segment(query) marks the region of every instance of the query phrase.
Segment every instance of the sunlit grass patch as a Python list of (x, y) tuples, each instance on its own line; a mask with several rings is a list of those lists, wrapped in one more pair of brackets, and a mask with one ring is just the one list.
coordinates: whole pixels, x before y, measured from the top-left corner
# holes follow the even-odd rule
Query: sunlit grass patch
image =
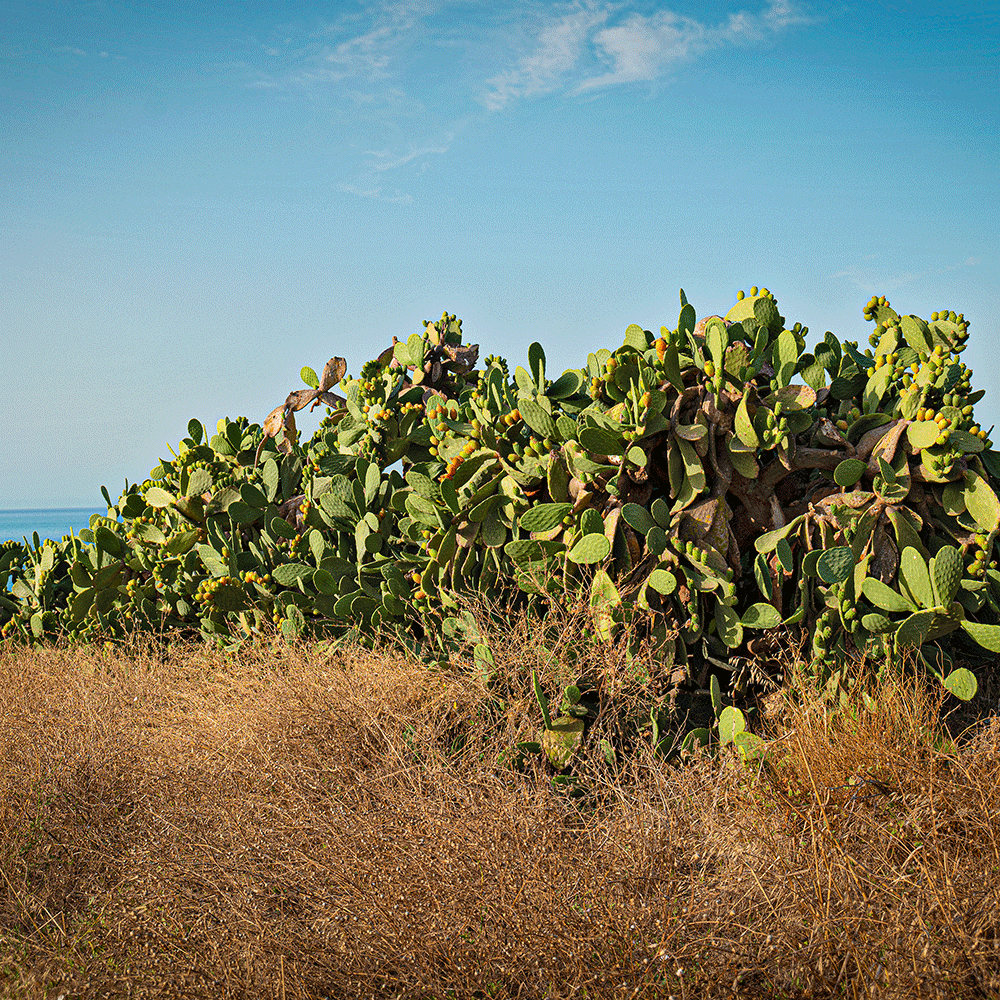
[[(656, 679), (642, 676), (612, 647), (581, 646), (570, 618), (548, 636), (515, 619), (488, 635), (497, 675), (489, 683), (470, 663), (432, 670), (395, 652), (264, 642), (231, 655), (199, 646), (0, 650), (0, 986), (9, 996), (456, 997), (644, 997), (991, 996), (997, 991), (1000, 862), (1000, 730), (983, 726), (974, 742), (953, 740), (940, 726), (941, 696), (914, 679), (854, 688), (850, 704), (832, 714), (790, 662), (787, 685), (755, 729), (768, 741), (763, 759), (746, 763), (728, 749), (669, 762), (652, 750), (649, 729), (620, 721), (646, 703)], [(541, 726), (531, 671), (554, 703), (583, 673), (593, 678), (595, 713), (571, 769), (577, 788), (552, 786), (555, 772), (540, 754), (511, 754)], [(609, 760), (600, 739), (620, 748)]]

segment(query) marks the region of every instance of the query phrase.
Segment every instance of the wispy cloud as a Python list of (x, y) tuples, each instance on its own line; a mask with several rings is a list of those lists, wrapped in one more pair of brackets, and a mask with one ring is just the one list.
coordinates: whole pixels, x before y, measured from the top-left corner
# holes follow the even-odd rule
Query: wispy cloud
[(274, 56), (283, 57), (292, 56), (298, 65), (296, 71), (287, 78), (290, 83), (304, 85), (315, 82), (336, 82), (353, 79), (373, 83), (397, 77), (405, 67), (413, 50), (425, 33), (425, 20), (440, 8), (441, 3), (424, 0), (406, 0), (406, 2), (379, 2), (371, 5), (358, 15), (346, 16), (317, 30), (306, 40), (292, 36), (285, 38), (280, 46), (271, 46), (266, 50)]
[(448, 133), (440, 144), (415, 146), (405, 153), (396, 153), (390, 150), (369, 150), (364, 153), (368, 160), (365, 168), (353, 182), (337, 184), (336, 188), (342, 193), (389, 204), (408, 205), (413, 203), (413, 196), (396, 188), (390, 193), (380, 181), (379, 177), (417, 162), (426, 169), (428, 157), (444, 155), (449, 151), (454, 134)]
[[(763, 41), (791, 27), (812, 20), (794, 0), (769, 0), (758, 12), (737, 11), (715, 24), (663, 9), (647, 14), (632, 11), (633, 0), (573, 0), (562, 3), (516, 8), (512, 17), (501, 3), (487, 19), (492, 71), (487, 79), (466, 78), (489, 110), (497, 111), (519, 100), (561, 90), (577, 94), (605, 87), (657, 79), (682, 62), (714, 49)], [(483, 19), (464, 27), (460, 11), (470, 6), (470, 0), (369, 0), (362, 10), (347, 14), (305, 35), (292, 33), (261, 47), (277, 68), (260, 76), (257, 87), (304, 86), (350, 81), (370, 91), (375, 85), (404, 84), (410, 72), (433, 59), (435, 50), (471, 53), (482, 43)]]
[(441, 31), (433, 16), (457, 0), (364, 0), (353, 10), (346, 3), (338, 17), (307, 32), (285, 29), (280, 37), (271, 38), (259, 48), (266, 60), (249, 87), (306, 95), (320, 107), (328, 107), (333, 129), (350, 138), (341, 148), (355, 148), (358, 161), (349, 170), (348, 178), (336, 188), (342, 193), (386, 203), (410, 204), (412, 195), (382, 184), (380, 179), (394, 171), (425, 169), (430, 159), (448, 152), (458, 124), (441, 115), (441, 107), (427, 107), (427, 89), (419, 75)]
[(612, 67), (608, 72), (589, 77), (580, 82), (576, 88), (577, 93), (618, 84), (640, 81), (651, 81), (673, 65), (705, 51), (712, 46), (712, 31), (701, 23), (668, 11), (649, 17), (633, 15), (622, 24), (603, 29), (594, 36), (594, 45), (604, 61)]
[(383, 151), (368, 151), (368, 155), (374, 160), (371, 165), (374, 170), (382, 172), (399, 168), (415, 160), (424, 158), (430, 155), (445, 155), (449, 150), (454, 134), (448, 134), (446, 143), (439, 145), (429, 145), (414, 149), (402, 155), (396, 155)]
[(662, 9), (640, 14), (635, 0), (569, 0), (564, 2), (481, 5), (479, 0), (361, 0), (358, 7), (343, 9), (338, 18), (307, 32), (286, 30), (260, 47), (269, 68), (261, 71), (253, 86), (302, 93), (331, 108), (332, 116), (354, 138), (350, 145), (362, 159), (339, 190), (356, 196), (405, 204), (411, 198), (403, 193), (389, 194), (379, 179), (398, 171), (401, 178), (429, 168), (435, 157), (445, 156), (468, 123), (549, 93), (578, 98), (620, 85), (657, 81), (683, 62), (715, 49), (763, 41), (805, 20), (794, 0), (771, 0), (755, 12), (737, 12), (715, 24)]
[[(85, 50), (75, 46), (64, 45), (54, 48), (52, 51), (57, 54), (70, 55), (80, 58), (89, 58), (89, 53)], [(126, 57), (118, 54), (113, 55), (107, 51), (101, 51), (95, 54), (102, 59), (112, 59), (115, 61), (125, 61)]]
[(653, 81), (669, 73), (675, 66), (714, 49), (760, 41), (790, 27), (810, 20), (789, 0), (773, 0), (759, 13), (737, 12), (720, 24), (711, 25), (666, 9), (652, 14), (626, 13), (618, 23), (612, 23), (624, 5), (578, 3), (548, 17), (539, 27), (535, 49), (519, 58), (514, 66), (487, 81), (483, 102), (491, 110), (500, 110), (515, 100), (564, 89), (574, 95), (622, 84)]
[(315, 72), (317, 77), (337, 80), (352, 77), (363, 76), (373, 80), (387, 77), (392, 63), (392, 49), (402, 43), (405, 30), (413, 26), (414, 18), (405, 19), (394, 18), (393, 23), (381, 25), (369, 31), (345, 41), (321, 53)]
[(392, 194), (383, 193), (383, 188), (379, 185), (372, 187), (346, 183), (336, 185), (337, 190), (343, 193), (380, 202), (407, 205), (412, 204), (413, 200), (412, 196), (397, 190)]
[(533, 52), (520, 58), (515, 66), (487, 81), (488, 90), (483, 99), (489, 110), (499, 110), (517, 98), (530, 97), (557, 89), (565, 78), (577, 67), (592, 36), (594, 29), (605, 22), (611, 13), (610, 6), (596, 8), (588, 6), (574, 9), (543, 22), (538, 34), (538, 43)]
[(853, 267), (842, 270), (829, 276), (828, 280), (845, 279), (867, 294), (893, 292), (912, 283), (975, 267), (980, 263), (978, 258), (970, 257), (962, 261), (953, 264), (916, 271), (908, 271), (893, 273), (889, 270), (879, 271), (871, 267)]

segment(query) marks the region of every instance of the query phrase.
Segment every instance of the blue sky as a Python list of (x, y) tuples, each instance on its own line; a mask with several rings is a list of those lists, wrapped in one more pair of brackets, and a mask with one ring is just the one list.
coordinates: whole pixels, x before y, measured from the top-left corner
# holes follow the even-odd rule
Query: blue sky
[(865, 343), (861, 309), (872, 293), (885, 294), (902, 312), (963, 311), (972, 321), (968, 359), (987, 395), (976, 411), (986, 425), (1000, 421), (998, 190), (1000, 186), (1000, 15), (993, 4), (805, 2), (532, 2), (155, 3), (37, 0), (0, 3), (0, 386), (7, 419), (0, 445), (0, 508), (100, 505), (100, 489), (143, 479), (195, 416), (211, 426), (223, 415), (261, 419), (299, 383), (298, 369), (344, 354), (351, 370), (446, 309), (461, 316), (467, 340), (522, 364), (531, 340), (546, 346), (550, 371), (582, 365), (589, 350), (617, 346), (628, 323), (675, 326), (681, 286), (701, 315), (727, 311), (739, 289), (762, 284), (773, 290), (787, 319)]

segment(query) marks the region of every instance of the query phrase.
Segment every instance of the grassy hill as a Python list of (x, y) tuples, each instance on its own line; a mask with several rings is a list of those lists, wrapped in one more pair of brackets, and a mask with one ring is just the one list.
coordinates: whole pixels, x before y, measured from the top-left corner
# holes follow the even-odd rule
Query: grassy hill
[[(559, 685), (560, 662), (542, 655), (528, 628), (517, 624), (491, 641), (502, 676), (490, 690), (468, 673), (433, 672), (398, 655), (265, 641), (230, 656), (202, 645), (0, 649), (0, 994), (13, 997), (675, 997), (997, 997), (1000, 962), (1000, 724), (981, 724), (963, 735), (941, 723), (946, 693), (905, 677), (877, 690), (859, 682), (849, 709), (832, 715), (788, 662), (784, 688), (766, 698), (754, 729), (768, 741), (764, 759), (746, 764), (729, 748), (669, 764), (640, 736), (632, 754), (608, 759), (599, 740), (620, 725), (620, 714), (599, 713), (573, 765), (576, 786), (552, 785), (553, 767), (537, 754), (512, 754), (541, 724), (529, 674), (550, 691)], [(610, 647), (593, 648), (606, 688), (627, 699), (629, 678)], [(980, 697), (996, 703), (996, 680), (986, 679)]]

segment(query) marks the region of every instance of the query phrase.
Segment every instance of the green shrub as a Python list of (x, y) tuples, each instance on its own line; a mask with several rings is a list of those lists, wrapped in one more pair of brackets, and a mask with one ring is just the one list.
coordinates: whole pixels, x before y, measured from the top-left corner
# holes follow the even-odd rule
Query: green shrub
[[(433, 660), (469, 652), (478, 639), (458, 610), (463, 594), (544, 616), (557, 603), (587, 606), (595, 639), (636, 643), (673, 671), (703, 687), (711, 670), (740, 670), (753, 635), (778, 628), (806, 643), (814, 667), (836, 687), (847, 655), (874, 647), (889, 661), (913, 649), (957, 696), (972, 697), (976, 679), (953, 663), (1000, 651), (1000, 578), (992, 552), (1000, 519), (1000, 457), (975, 419), (971, 372), (961, 361), (969, 323), (955, 312), (899, 316), (884, 298), (872, 298), (863, 314), (876, 325), (865, 351), (828, 333), (809, 351), (802, 324), (787, 326), (770, 291), (753, 288), (727, 314), (699, 320), (682, 292), (678, 323), (655, 334), (631, 324), (620, 348), (589, 353), (584, 366), (549, 379), (542, 345), (531, 344), (525, 368), (491, 356), (478, 368), (478, 347), (462, 344), (461, 322), (448, 314), (366, 363), (352, 379), (342, 358), (332, 358), (321, 375), (303, 368), (304, 389), (294, 391), (260, 425), (223, 418), (212, 436), (194, 419), (175, 453), (124, 494), (79, 534), (53, 543), (7, 544), (0, 552), (2, 635), (30, 642), (61, 634), (84, 639), (142, 629), (198, 633), (230, 646), (276, 624), (287, 637), (386, 636)], [(300, 443), (294, 413), (325, 404), (326, 415), (308, 442)]]

